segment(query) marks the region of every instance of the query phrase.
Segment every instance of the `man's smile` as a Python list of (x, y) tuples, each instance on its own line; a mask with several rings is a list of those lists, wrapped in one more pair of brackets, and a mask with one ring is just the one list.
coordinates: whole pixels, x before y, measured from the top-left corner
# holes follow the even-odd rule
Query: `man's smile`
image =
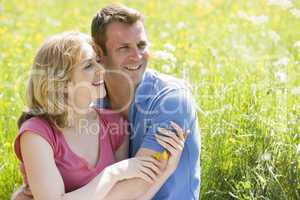
[(129, 66), (124, 66), (125, 69), (129, 71), (135, 71), (140, 69), (143, 65), (144, 64), (139, 64), (141, 65)]

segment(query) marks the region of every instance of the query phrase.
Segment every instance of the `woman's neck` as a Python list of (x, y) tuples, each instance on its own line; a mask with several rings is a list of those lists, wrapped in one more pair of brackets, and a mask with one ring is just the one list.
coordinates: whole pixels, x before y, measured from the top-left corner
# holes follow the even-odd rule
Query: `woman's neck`
[(83, 113), (79, 113), (73, 110), (69, 111), (68, 114), (68, 124), (69, 124), (68, 128), (74, 129), (77, 130), (81, 130), (85, 127), (89, 126), (89, 124), (97, 119), (97, 114), (94, 109), (90, 108), (85, 112)]

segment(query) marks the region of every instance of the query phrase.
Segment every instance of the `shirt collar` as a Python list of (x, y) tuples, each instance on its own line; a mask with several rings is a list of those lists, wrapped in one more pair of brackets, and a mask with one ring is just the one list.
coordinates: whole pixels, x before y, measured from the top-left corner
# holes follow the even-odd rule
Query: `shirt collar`
[(155, 71), (148, 69), (147, 69), (144, 74), (142, 79), (137, 87), (134, 98), (135, 103), (141, 103), (146, 101), (154, 95), (153, 90), (156, 80), (154, 76)]

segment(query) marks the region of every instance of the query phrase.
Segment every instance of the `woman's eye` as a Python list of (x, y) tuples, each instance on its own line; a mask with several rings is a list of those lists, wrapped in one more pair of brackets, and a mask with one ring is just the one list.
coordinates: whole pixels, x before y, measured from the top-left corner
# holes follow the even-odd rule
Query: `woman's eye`
[(101, 61), (101, 60), (98, 55), (96, 58), (96, 63), (98, 63), (98, 65)]
[(84, 69), (89, 69), (94, 65), (91, 64), (89, 64), (85, 66)]

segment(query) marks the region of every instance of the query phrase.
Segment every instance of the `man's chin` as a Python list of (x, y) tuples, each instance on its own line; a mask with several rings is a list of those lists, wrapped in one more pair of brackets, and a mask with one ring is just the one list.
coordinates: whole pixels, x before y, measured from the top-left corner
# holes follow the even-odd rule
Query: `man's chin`
[(139, 70), (135, 73), (130, 75), (132, 81), (135, 86), (137, 86), (142, 80), (143, 76), (145, 72), (145, 68), (143, 68)]

